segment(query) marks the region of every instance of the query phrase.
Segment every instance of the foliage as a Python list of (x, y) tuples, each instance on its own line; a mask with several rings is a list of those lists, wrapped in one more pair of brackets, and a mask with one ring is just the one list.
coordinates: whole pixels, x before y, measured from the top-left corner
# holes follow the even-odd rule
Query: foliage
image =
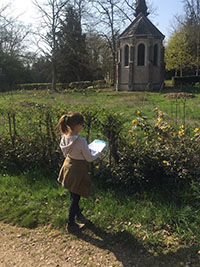
[(177, 31), (173, 33), (173, 34), (170, 38), (168, 44), (166, 48), (165, 57), (166, 65), (166, 69), (169, 70), (175, 69), (176, 71), (180, 71), (180, 76), (184, 75), (183, 74), (183, 69), (192, 67), (193, 63), (193, 60), (191, 52), (189, 48), (188, 40), (185, 32), (183, 31)]
[(103, 113), (102, 126), (102, 132), (107, 139), (110, 152), (110, 158), (109, 163), (111, 166), (111, 158), (113, 157), (114, 160), (116, 164), (119, 162), (119, 156), (118, 152), (120, 144), (121, 139), (122, 139), (120, 135), (124, 126), (125, 120), (125, 119), (122, 114), (111, 112), (109, 112), (105, 110)]
[(49, 59), (50, 58), (44, 57), (41, 57), (34, 59), (34, 61), (30, 69), (31, 69), (31, 78), (29, 82), (30, 84), (31, 80), (33, 83), (47, 83), (51, 81), (51, 63)]
[[(89, 144), (89, 140), (91, 140), (90, 136), (92, 131), (94, 133), (95, 128), (97, 131), (97, 133), (99, 129), (99, 125), (101, 122), (99, 116), (102, 112), (103, 109), (98, 106), (94, 106), (92, 105), (91, 107), (85, 106), (81, 106), (79, 109), (79, 111), (83, 114), (84, 118), (84, 124), (86, 135), (86, 139)], [(98, 136), (98, 132), (97, 134)]]
[(0, 78), (0, 90), (2, 90), (2, 91), (6, 89), (9, 90), (13, 89), (16, 83), (25, 82), (29, 77), (29, 73), (28, 69), (25, 68), (22, 61), (15, 55), (11, 55), (0, 51), (0, 71), (1, 69)]
[(4, 135), (1, 135), (0, 151), (1, 157), (0, 165), (2, 170), (7, 171), (22, 171), (28, 169), (42, 168), (48, 170), (48, 168), (54, 169), (58, 167), (59, 154), (57, 149), (58, 141), (57, 135), (55, 130), (55, 126), (57, 122), (57, 109), (53, 109), (52, 107), (48, 107), (32, 103), (28, 103), (24, 102), (19, 106), (14, 106), (13, 108), (3, 109), (1, 115), (5, 123), (4, 126)]
[[(15, 89), (18, 90), (46, 90), (51, 89), (51, 83), (22, 83), (24, 84), (19, 84), (15, 85)], [(58, 83), (57, 82), (56, 87), (59, 91), (59, 89), (64, 89), (68, 88), (68, 84), (64, 83)]]
[(176, 86), (181, 84), (185, 85), (186, 84), (194, 85), (196, 83), (200, 82), (200, 76), (186, 76), (182, 77), (174, 77), (172, 78), (173, 86)]
[(199, 153), (200, 152), (199, 139), (200, 133), (197, 127), (191, 134), (182, 124), (178, 129), (174, 129), (165, 119), (165, 114), (156, 108), (155, 110), (157, 118), (153, 125), (149, 123), (147, 117), (143, 116), (139, 110), (137, 113), (138, 117), (132, 121), (134, 127), (129, 132), (129, 137), (124, 143), (124, 147), (120, 150), (118, 150), (119, 155), (119, 163), (115, 166), (111, 166), (111, 168), (107, 183), (124, 187), (128, 190), (143, 186), (154, 186), (184, 183), (190, 183), (193, 181), (199, 181), (200, 177), (200, 170), (199, 166), (200, 162)]
[(199, 75), (199, 70), (200, 60), (199, 62), (200, 49), (199, 45), (200, 41), (200, 1), (198, 0), (184, 0), (183, 3), (184, 3), (185, 11), (185, 18), (183, 23), (183, 28), (187, 36), (188, 43), (194, 59), (194, 65), (196, 68), (196, 75)]
[(82, 27), (78, 12), (72, 7), (70, 6), (65, 9), (65, 20), (62, 21), (60, 29), (58, 36), (58, 46), (57, 61), (58, 77), (60, 82), (72, 82), (85, 80), (90, 79), (89, 66), (89, 60), (86, 48), (86, 40), (85, 42), (86, 35), (82, 33)]
[(81, 90), (85, 89), (91, 86), (92, 86), (92, 82), (88, 81), (80, 81), (78, 82), (70, 82), (69, 87), (70, 89), (74, 89)]

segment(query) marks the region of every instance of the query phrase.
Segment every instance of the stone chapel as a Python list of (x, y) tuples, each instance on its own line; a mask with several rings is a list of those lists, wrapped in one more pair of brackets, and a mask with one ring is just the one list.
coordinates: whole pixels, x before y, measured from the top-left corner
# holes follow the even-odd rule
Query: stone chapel
[(150, 14), (147, 12), (147, 8), (145, 0), (138, 0), (136, 5), (135, 20), (124, 31), (119, 37), (118, 42), (118, 46), (116, 72), (116, 90), (119, 91), (146, 91), (157, 91), (161, 90), (164, 84), (164, 52), (163, 41), (165, 36), (157, 29), (147, 17)]

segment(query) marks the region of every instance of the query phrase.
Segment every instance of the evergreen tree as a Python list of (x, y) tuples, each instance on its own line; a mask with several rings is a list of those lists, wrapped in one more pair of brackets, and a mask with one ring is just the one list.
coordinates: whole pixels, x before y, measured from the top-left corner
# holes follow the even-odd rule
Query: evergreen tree
[(88, 55), (86, 47), (86, 36), (82, 32), (80, 17), (77, 11), (73, 7), (69, 6), (66, 10), (65, 20), (61, 22), (61, 27), (58, 36), (58, 63), (57, 61), (58, 78), (60, 82), (65, 82), (78, 81), (90, 79), (89, 70), (89, 64)]

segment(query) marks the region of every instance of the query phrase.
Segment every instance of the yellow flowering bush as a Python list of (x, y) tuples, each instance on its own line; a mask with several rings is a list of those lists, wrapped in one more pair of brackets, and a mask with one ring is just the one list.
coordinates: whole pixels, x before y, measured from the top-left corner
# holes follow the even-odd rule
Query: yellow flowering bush
[(166, 115), (157, 108), (154, 109), (155, 115), (155, 123), (150, 123), (148, 119), (143, 115), (141, 111), (136, 112), (136, 117), (132, 121), (132, 129), (128, 131), (128, 141), (126, 146), (126, 150), (121, 149), (120, 161), (118, 166), (115, 166), (114, 175), (119, 178), (119, 180), (127, 185), (136, 185), (152, 184), (156, 185), (161, 184), (176, 183), (180, 181), (188, 181), (188, 182), (200, 179), (200, 146), (199, 142), (200, 132), (199, 128), (195, 128), (190, 134), (188, 129), (186, 129), (184, 125), (180, 125), (177, 130), (167, 122)]

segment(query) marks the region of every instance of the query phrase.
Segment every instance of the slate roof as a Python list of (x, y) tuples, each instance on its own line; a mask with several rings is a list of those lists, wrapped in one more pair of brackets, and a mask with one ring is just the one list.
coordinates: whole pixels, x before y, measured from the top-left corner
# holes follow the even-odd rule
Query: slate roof
[(144, 14), (140, 13), (136, 18), (124, 31), (119, 37), (119, 39), (121, 39), (134, 36), (137, 37), (148, 36), (157, 37), (163, 39), (164, 39), (165, 36), (155, 27), (152, 23)]

